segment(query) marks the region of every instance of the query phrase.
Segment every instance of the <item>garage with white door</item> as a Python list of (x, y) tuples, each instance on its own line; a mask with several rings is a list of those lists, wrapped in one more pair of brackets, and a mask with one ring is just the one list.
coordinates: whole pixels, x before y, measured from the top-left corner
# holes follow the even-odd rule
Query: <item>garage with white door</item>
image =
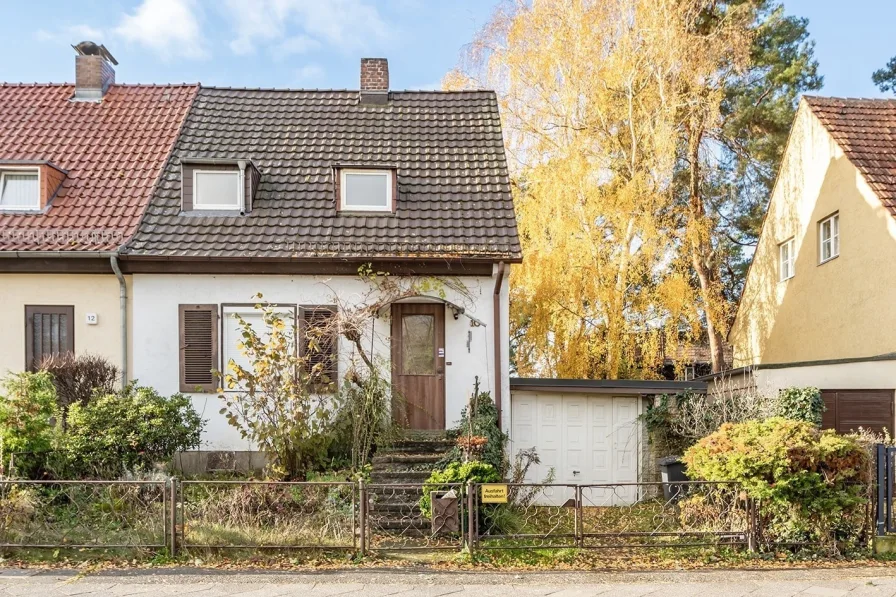
[[(519, 451), (535, 447), (541, 462), (530, 468), (525, 482), (542, 483), (553, 469), (553, 483), (577, 485), (604, 484), (635, 484), (642, 478), (647, 439), (639, 419), (645, 407), (645, 399), (658, 394), (682, 392), (686, 390), (705, 391), (703, 382), (681, 382), (626, 380), (586, 380), (511, 378), (510, 451), (512, 457)], [(618, 485), (614, 487), (589, 489), (584, 499), (596, 505), (618, 505), (638, 501), (638, 488), (634, 485)], [(542, 502), (561, 504), (572, 498), (572, 490), (557, 489), (546, 491)]]

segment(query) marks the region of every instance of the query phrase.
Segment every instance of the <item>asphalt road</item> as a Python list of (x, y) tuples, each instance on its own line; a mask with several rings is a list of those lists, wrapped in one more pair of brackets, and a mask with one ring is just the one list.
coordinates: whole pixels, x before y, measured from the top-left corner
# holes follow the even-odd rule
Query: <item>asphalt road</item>
[(632, 573), (570, 572), (513, 573), (491, 572), (429, 572), (374, 569), (337, 572), (231, 572), (178, 569), (104, 571), (83, 575), (68, 571), (0, 570), (0, 596), (106, 596), (117, 597), (134, 596), (157, 597), (180, 595), (207, 597), (237, 595), (241, 597), (318, 596), (357, 596), (382, 597), (393, 595), (435, 597), (444, 595), (484, 597), (532, 597), (536, 596), (571, 597), (598, 595), (603, 597), (655, 595), (665, 597), (700, 596), (754, 596), (787, 597), (795, 595), (838, 596), (896, 596), (896, 571), (895, 567), (815, 570), (670, 572)]

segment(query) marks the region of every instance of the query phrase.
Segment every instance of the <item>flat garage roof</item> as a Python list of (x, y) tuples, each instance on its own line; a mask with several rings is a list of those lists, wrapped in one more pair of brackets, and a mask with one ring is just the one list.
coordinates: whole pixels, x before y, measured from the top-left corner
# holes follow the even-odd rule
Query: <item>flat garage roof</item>
[(706, 382), (693, 380), (689, 381), (641, 380), (593, 380), (542, 378), (510, 378), (510, 391), (542, 391), (588, 393), (643, 394), (672, 394), (686, 391), (705, 392), (707, 388)]

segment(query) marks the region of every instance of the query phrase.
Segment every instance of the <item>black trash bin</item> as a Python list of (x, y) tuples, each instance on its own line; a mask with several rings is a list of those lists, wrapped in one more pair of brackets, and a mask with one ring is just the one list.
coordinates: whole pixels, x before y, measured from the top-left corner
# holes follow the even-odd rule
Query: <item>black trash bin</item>
[(674, 501), (680, 498), (686, 493), (687, 485), (682, 483), (689, 480), (686, 472), (686, 468), (680, 457), (676, 456), (670, 456), (657, 460), (660, 468), (664, 499), (667, 501)]

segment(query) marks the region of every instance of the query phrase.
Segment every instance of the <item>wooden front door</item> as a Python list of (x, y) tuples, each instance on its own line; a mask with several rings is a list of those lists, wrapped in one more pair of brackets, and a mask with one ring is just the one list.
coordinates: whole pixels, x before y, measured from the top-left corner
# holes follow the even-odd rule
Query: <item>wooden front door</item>
[(397, 421), (412, 429), (445, 429), (445, 387), (444, 376), (445, 354), (445, 307), (441, 304), (417, 303), (397, 303), (392, 305), (392, 359), (393, 411)]

